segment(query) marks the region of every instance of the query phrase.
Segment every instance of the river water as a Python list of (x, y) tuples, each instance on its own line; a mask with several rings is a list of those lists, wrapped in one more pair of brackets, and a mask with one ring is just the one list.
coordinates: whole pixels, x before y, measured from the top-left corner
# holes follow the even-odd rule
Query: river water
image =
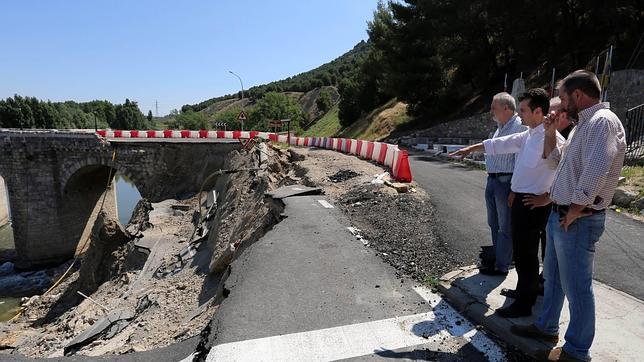
[[(125, 176), (118, 173), (115, 175), (117, 204), (119, 220), (124, 227), (129, 221), (133, 211), (136, 205), (141, 198), (140, 194), (132, 182)], [(12, 298), (0, 296), (0, 322), (5, 321), (14, 316), (17, 311), (20, 304), (20, 298)], [(12, 226), (9, 224), (4, 226), (0, 227), (0, 252), (9, 249), (15, 249)]]

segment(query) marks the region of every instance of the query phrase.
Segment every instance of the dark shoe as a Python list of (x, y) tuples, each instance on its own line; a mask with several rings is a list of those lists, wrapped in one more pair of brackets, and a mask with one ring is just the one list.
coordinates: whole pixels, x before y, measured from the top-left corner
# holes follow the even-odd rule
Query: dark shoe
[(500, 293), (500, 295), (510, 298), (515, 299), (518, 297), (519, 293), (515, 290), (504, 288), (503, 288)]
[(537, 292), (539, 296), (543, 296), (544, 294), (544, 284), (539, 284), (539, 287)]
[(508, 272), (506, 271), (504, 272), (496, 270), (498, 269), (492, 268), (481, 268), (480, 270), (479, 268), (479, 273), (484, 275), (497, 276), (507, 276), (508, 274)]
[(558, 335), (553, 335), (547, 334), (538, 329), (533, 323), (529, 325), (515, 325), (511, 326), (510, 331), (514, 334), (518, 336), (545, 341), (545, 342), (556, 343), (559, 341)]
[(561, 347), (556, 347), (551, 350), (541, 351), (537, 353), (538, 360), (549, 361), (570, 361), (574, 362), (579, 361), (584, 361), (569, 354)]
[(532, 312), (531, 308), (526, 307), (518, 305), (515, 303), (507, 307), (497, 309), (496, 312), (499, 316), (506, 318), (515, 318), (531, 316)]

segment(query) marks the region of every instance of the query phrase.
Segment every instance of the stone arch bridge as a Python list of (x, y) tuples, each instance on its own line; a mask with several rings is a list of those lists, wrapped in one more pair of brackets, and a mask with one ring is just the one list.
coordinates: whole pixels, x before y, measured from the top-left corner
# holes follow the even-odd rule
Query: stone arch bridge
[(17, 257), (16, 266), (20, 268), (32, 268), (59, 263), (73, 256), (79, 241), (88, 235), (100, 207), (99, 202), (104, 193), (113, 191), (112, 185), (108, 186), (108, 176), (116, 171), (127, 176), (136, 186), (142, 196), (154, 202), (169, 198), (175, 198), (196, 192), (207, 175), (223, 167), (229, 153), (241, 148), (239, 142), (221, 139), (120, 139), (109, 140), (99, 137), (93, 131), (57, 131), (53, 130), (27, 131), (0, 129), (0, 177), (4, 179), (11, 211)]

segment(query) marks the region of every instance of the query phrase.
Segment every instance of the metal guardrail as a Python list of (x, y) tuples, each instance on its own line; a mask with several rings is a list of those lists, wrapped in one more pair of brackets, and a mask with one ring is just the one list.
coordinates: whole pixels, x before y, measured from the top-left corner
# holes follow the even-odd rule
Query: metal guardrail
[(626, 121), (624, 125), (626, 134), (626, 158), (625, 163), (629, 165), (644, 164), (644, 104), (628, 109), (626, 113)]

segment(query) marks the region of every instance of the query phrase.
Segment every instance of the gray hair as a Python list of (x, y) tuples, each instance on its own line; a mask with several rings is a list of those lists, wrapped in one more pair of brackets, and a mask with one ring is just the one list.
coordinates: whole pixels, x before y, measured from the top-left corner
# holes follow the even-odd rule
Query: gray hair
[(557, 96), (550, 99), (550, 108), (556, 107), (560, 107), (562, 102), (561, 101), (560, 97)]
[(500, 104), (508, 107), (511, 111), (516, 111), (516, 103), (514, 97), (508, 93), (506, 92), (502, 92), (497, 94), (493, 96), (493, 101), (497, 101)]

